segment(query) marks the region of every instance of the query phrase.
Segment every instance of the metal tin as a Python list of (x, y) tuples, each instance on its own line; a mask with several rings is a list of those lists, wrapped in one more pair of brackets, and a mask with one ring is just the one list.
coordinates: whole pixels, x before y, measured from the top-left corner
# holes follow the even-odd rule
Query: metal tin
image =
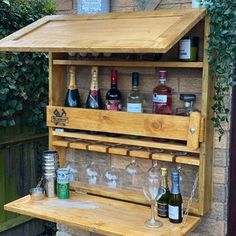
[(68, 199), (69, 197), (69, 185), (70, 173), (68, 169), (66, 168), (61, 168), (57, 170), (57, 195), (59, 199)]
[(56, 189), (57, 191), (56, 187), (57, 185), (56, 181), (57, 182), (55, 174), (50, 175), (44, 176), (44, 188), (46, 192), (46, 196), (49, 198), (53, 198), (56, 197), (57, 194)]

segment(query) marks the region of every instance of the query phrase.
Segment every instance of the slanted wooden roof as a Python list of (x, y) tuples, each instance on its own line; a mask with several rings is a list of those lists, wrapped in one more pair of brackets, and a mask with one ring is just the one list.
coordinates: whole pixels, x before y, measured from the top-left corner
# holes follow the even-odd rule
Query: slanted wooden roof
[(106, 15), (60, 16), (47, 16), (5, 38), (0, 41), (0, 51), (28, 51), (51, 52), (85, 52), (140, 53), (165, 53), (198, 22), (205, 16), (205, 10), (201, 9), (164, 9), (150, 12), (111, 13)]

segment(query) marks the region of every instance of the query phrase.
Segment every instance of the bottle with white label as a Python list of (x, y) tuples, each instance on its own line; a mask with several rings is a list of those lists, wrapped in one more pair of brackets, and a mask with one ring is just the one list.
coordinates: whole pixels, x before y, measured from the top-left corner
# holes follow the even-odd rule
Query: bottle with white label
[(179, 175), (179, 171), (175, 170), (176, 171), (172, 171), (171, 175), (172, 181), (172, 186), (169, 201), (168, 209), (168, 213), (169, 221), (173, 223), (181, 223), (183, 219), (183, 205), (182, 198), (180, 190), (179, 181), (180, 177)]
[(137, 72), (133, 72), (132, 75), (132, 90), (131, 90), (127, 99), (127, 112), (138, 113), (142, 113), (143, 111), (143, 100), (141, 94), (140, 96), (139, 87), (139, 73)]
[(198, 60), (198, 56), (199, 38), (197, 37), (192, 37), (188, 36), (190, 37), (185, 37), (180, 40), (179, 43), (179, 60), (184, 61), (196, 61)]
[(172, 113), (171, 109), (172, 101), (172, 89), (165, 84), (166, 82), (167, 72), (163, 70), (159, 71), (159, 73), (160, 78), (159, 81), (159, 85), (153, 89), (153, 113), (156, 114), (170, 114)]

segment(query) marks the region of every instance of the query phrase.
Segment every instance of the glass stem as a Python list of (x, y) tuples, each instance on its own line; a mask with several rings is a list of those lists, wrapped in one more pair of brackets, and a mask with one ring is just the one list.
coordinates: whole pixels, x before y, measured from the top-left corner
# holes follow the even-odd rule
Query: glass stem
[(152, 223), (155, 222), (154, 210), (155, 202), (156, 201), (151, 201), (151, 221)]

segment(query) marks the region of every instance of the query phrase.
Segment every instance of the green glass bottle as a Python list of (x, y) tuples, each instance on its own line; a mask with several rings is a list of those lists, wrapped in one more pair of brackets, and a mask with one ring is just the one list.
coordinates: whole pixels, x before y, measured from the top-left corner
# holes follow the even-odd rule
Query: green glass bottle
[(170, 192), (168, 186), (168, 182), (167, 178), (168, 176), (168, 172), (167, 168), (162, 167), (160, 172), (161, 176), (161, 182), (160, 186), (166, 190), (165, 195), (164, 193), (158, 201), (157, 204), (157, 210), (158, 216), (164, 218), (168, 218), (168, 203), (169, 205)]
[(70, 80), (66, 96), (65, 101), (65, 107), (81, 107), (81, 101), (79, 93), (77, 83), (76, 85), (76, 81), (75, 70), (76, 70), (75, 66), (70, 66), (69, 71), (69, 76)]
[(173, 223), (181, 223), (183, 219), (183, 205), (182, 198), (180, 190), (179, 181), (179, 173), (176, 169), (175, 171), (172, 171), (171, 175), (172, 181), (172, 185), (169, 202), (168, 211), (169, 221)]

